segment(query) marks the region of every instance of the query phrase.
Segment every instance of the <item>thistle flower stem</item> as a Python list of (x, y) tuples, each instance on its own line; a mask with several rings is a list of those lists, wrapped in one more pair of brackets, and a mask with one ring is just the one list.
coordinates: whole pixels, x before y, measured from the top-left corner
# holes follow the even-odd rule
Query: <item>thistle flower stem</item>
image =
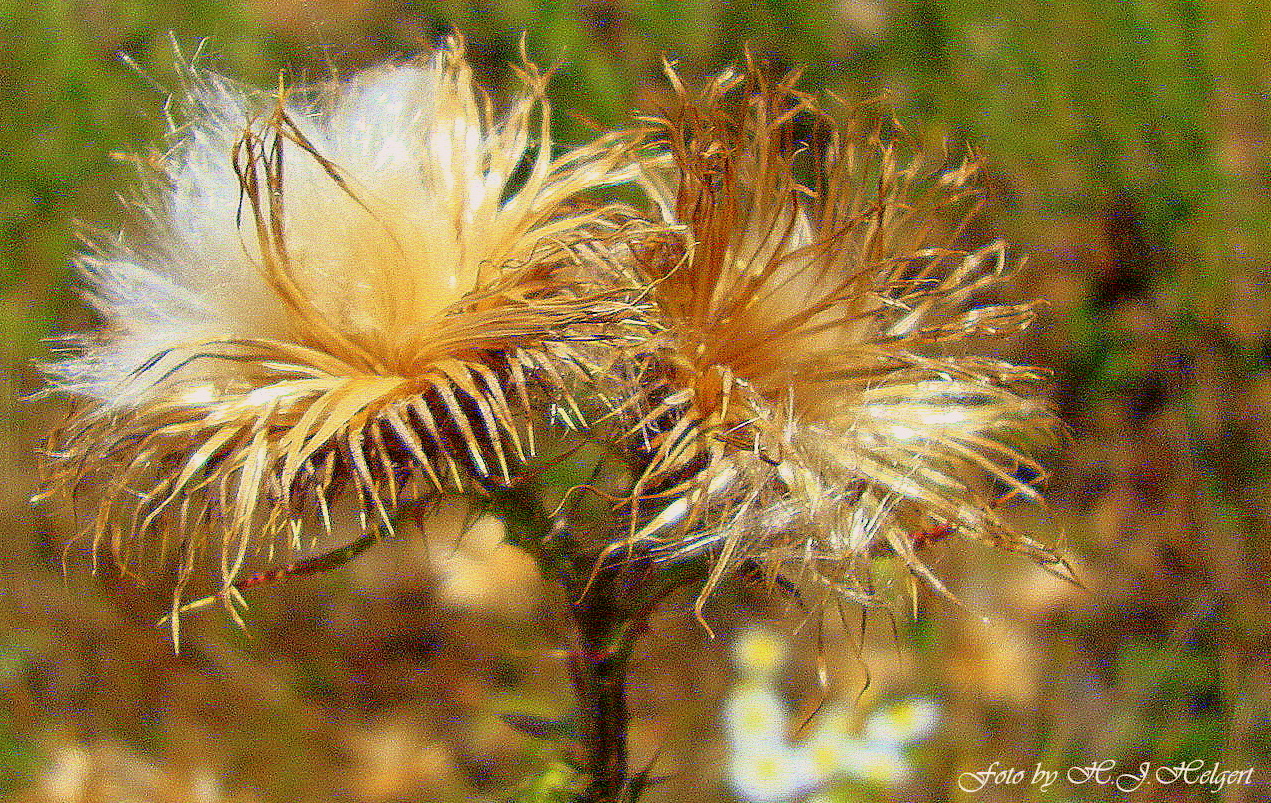
[(594, 572), (596, 556), (580, 546), (563, 519), (553, 520), (545, 514), (539, 494), (529, 487), (513, 487), (494, 501), (504, 517), (509, 539), (535, 556), (545, 576), (554, 578), (561, 587), (570, 625), (569, 669), (578, 705), (579, 731), (585, 753), (581, 767), (589, 776), (588, 786), (577, 799), (582, 803), (614, 803), (635, 800), (642, 786), (629, 775), (627, 732), (629, 717), (626, 698), (626, 685), (630, 656), (637, 638), (645, 629), (656, 604), (684, 581), (677, 577), (670, 581), (620, 567)]
[(594, 588), (587, 598), (571, 606), (575, 632), (574, 645), (569, 654), (569, 667), (578, 703), (581, 736), (587, 752), (584, 767), (591, 779), (582, 799), (591, 803), (623, 800), (628, 779), (626, 683), (628, 660), (635, 629), (623, 625), (620, 606), (613, 605), (605, 588)]

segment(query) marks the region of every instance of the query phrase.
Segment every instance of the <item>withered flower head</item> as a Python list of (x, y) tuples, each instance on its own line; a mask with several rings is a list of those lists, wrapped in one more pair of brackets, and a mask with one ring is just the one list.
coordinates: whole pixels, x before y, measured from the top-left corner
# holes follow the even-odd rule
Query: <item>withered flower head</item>
[(79, 260), (107, 330), (72, 342), (72, 355), (51, 367), (56, 391), (76, 399), (77, 411), (51, 444), (51, 490), (99, 489), (100, 511), (90, 528), (95, 553), (108, 545), (122, 565), (136, 567), (176, 555), (184, 580), (205, 548), (219, 549), (225, 583), (234, 578), (250, 551), (298, 539), (306, 517), (328, 522), (328, 507), (342, 490), (355, 489), (363, 514), (390, 524), (394, 507), (441, 493), (506, 484), (533, 445), (527, 410), (536, 405), (571, 408), (568, 385), (594, 368), (586, 343), (618, 333), (631, 308), (610, 290), (557, 280), (571, 266), (578, 240), (605, 241), (624, 225), (620, 211), (580, 199), (580, 193), (631, 178), (633, 170), (611, 138), (553, 157), (541, 72), (523, 70), (525, 89), (499, 118), (474, 84), (459, 43), (453, 42), (428, 61), (383, 67), (331, 85), (268, 94), (247, 90), (213, 74), (187, 69), (183, 119), (172, 123), (171, 147), (150, 160), (154, 180), (141, 201), (145, 236), (100, 242)]
[(639, 549), (657, 561), (672, 562), (711, 552), (715, 563), (703, 597), (724, 574), (744, 563), (827, 579), (826, 587), (863, 602), (873, 596), (867, 564), (882, 553), (895, 552), (919, 575), (940, 586), (914, 552), (922, 534), (953, 533), (1028, 553), (1050, 565), (1055, 560), (1040, 544), (1010, 529), (998, 512), (1006, 497), (1037, 501), (1045, 471), (1030, 454), (1053, 445), (1061, 429), (1040, 396), (1043, 373), (975, 353), (984, 343), (1022, 331), (1034, 317), (1034, 304), (1006, 303), (993, 296), (1015, 265), (1002, 241), (966, 246), (968, 224), (976, 209), (974, 160), (930, 162), (899, 133), (889, 137), (881, 126), (866, 137), (839, 127), (794, 87), (794, 76), (770, 83), (753, 64), (744, 73), (726, 72), (694, 96), (667, 70), (679, 96), (678, 109), (651, 123), (645, 185), (665, 221), (683, 226), (684, 239), (645, 253), (641, 266), (666, 335), (645, 367), (654, 382), (635, 431), (643, 441), (646, 467), (636, 486), (637, 523), (622, 550)]

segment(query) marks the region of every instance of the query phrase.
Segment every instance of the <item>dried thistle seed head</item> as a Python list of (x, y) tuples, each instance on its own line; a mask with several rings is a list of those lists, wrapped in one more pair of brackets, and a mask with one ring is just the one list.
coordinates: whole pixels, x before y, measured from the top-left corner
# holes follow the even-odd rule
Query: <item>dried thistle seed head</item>
[(306, 516), (326, 523), (329, 503), (344, 490), (355, 490), (364, 515), (390, 523), (394, 507), (441, 493), (507, 483), (534, 443), (528, 413), (548, 404), (570, 409), (569, 383), (595, 369), (596, 342), (620, 336), (633, 308), (612, 290), (583, 283), (578, 244), (615, 237), (625, 223), (622, 210), (583, 200), (587, 191), (632, 178), (631, 164), (609, 138), (553, 158), (543, 74), (526, 67), (523, 91), (497, 119), (486, 96), (475, 88), (458, 42), (426, 61), (379, 68), (330, 86), (262, 94), (190, 67), (168, 150), (153, 158), (154, 178), (139, 205), (147, 228), (142, 242), (104, 241), (79, 259), (92, 300), (106, 321), (106, 332), (70, 340), (68, 358), (50, 367), (55, 392), (74, 398), (78, 409), (51, 442), (51, 492), (101, 491), (100, 512), (91, 526), (94, 554), (105, 544), (132, 569), (163, 559), (176, 543), (184, 580), (213, 533), (227, 584), (253, 549), (273, 546), (280, 534), (296, 541)]
[(1034, 541), (1011, 530), (997, 512), (1008, 497), (1036, 501), (1046, 473), (1031, 454), (1054, 445), (1062, 429), (1042, 399), (1043, 373), (975, 353), (985, 342), (1021, 331), (1033, 319), (1034, 305), (1002, 302), (992, 296), (1014, 267), (1002, 242), (966, 246), (968, 222), (976, 209), (973, 160), (930, 162), (899, 133), (861, 135), (838, 126), (793, 86), (794, 77), (772, 83), (752, 64), (745, 72), (720, 75), (694, 97), (668, 69), (679, 96), (677, 108), (649, 125), (651, 159), (641, 180), (664, 220), (684, 227), (684, 239), (643, 255), (642, 266), (664, 335), (647, 356), (646, 372), (653, 377), (634, 431), (646, 466), (632, 495), (637, 509), (630, 539), (611, 551), (641, 549), (657, 561), (676, 561), (710, 552), (715, 564), (703, 598), (723, 574), (754, 560), (776, 572), (820, 577), (836, 592), (862, 601), (872, 597), (867, 564), (882, 552), (896, 552), (918, 574), (939, 585), (915, 555), (912, 534), (938, 530), (1021, 550), (1053, 566), (1054, 556)]

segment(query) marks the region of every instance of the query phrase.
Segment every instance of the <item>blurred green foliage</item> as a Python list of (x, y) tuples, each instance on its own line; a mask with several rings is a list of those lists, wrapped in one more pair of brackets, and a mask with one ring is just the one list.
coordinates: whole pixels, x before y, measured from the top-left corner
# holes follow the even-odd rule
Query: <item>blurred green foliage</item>
[[(1267, 553), (1268, 401), (1256, 393), (1271, 374), (1271, 301), (1267, 265), (1271, 249), (1271, 157), (1268, 106), (1271, 9), (1264, 3), (1171, 0), (970, 2), (966, 0), (844, 0), (833, 6), (795, 0), (658, 0), (490, 3), (410, 0), (374, 5), (299, 2), (252, 5), (204, 0), (173, 6), (149, 0), (0, 0), (0, 327), (8, 390), (6, 453), (27, 454), (34, 439), (12, 398), (38, 384), (29, 360), (45, 355), (42, 339), (84, 319), (67, 275), (79, 220), (108, 232), (122, 223), (114, 199), (131, 169), (111, 154), (142, 151), (158, 133), (175, 43), (231, 75), (269, 83), (280, 69), (292, 77), (319, 76), (417, 52), (453, 28), (466, 34), (475, 64), (496, 84), (506, 84), (522, 43), (538, 64), (559, 64), (552, 92), (560, 136), (573, 140), (631, 120), (631, 108), (656, 109), (662, 57), (678, 60), (687, 74), (706, 74), (740, 57), (744, 49), (806, 71), (806, 83), (857, 101), (885, 96), (905, 125), (928, 143), (969, 144), (986, 154), (993, 223), (1036, 259), (1028, 281), (1054, 306), (1048, 328), (1029, 344), (1032, 358), (1058, 370), (1060, 401), (1080, 443), (1125, 438), (1142, 447), (1142, 463), (1164, 453), (1179, 476), (1179, 518), (1155, 533), (1149, 481), (1127, 481), (1169, 579), (1137, 574), (1143, 599), (1126, 601), (1162, 621), (1119, 621), (1119, 610), (1060, 625), (1059, 639), (1084, 639), (1091, 659), (1120, 693), (1117, 754), (1165, 759), (1267, 756), (1271, 725), (1245, 710), (1255, 681), (1223, 664), (1263, 656), (1271, 625), (1260, 569)], [(1123, 531), (1101, 540), (1095, 515), (1120, 498), (1101, 487), (1084, 494), (1076, 482), (1064, 489), (1073, 508), (1095, 511), (1073, 528), (1072, 541), (1096, 560), (1115, 560)], [(29, 776), (37, 764), (38, 748), (0, 717), (0, 788)], [(525, 790), (530, 799), (558, 799), (573, 781), (568, 771), (549, 762)], [(301, 760), (275, 744), (282, 770), (272, 780), (279, 800), (303, 788)], [(903, 642), (933, 657), (952, 647), (926, 620), (903, 631)], [(1087, 747), (1070, 733), (1040, 734), (1038, 752), (1077, 759)], [(1173, 415), (1160, 446), (1149, 423), (1164, 411)], [(339, 683), (319, 673), (305, 685), (330, 691)], [(1207, 611), (1186, 625), (1176, 623), (1194, 603)], [(35, 544), (43, 535), (16, 530), (7, 537)], [(1126, 522), (1141, 514), (1117, 510), (1104, 517)], [(46, 544), (33, 549), (33, 561), (49, 559)], [(0, 686), (12, 680), (5, 651)]]
[(0, 172), (0, 330), (6, 334), (8, 364), (39, 353), (38, 340), (54, 331), (64, 309), (65, 267), (75, 242), (75, 219), (107, 227), (119, 215), (111, 196), (121, 188), (125, 169), (110, 155), (136, 149), (155, 135), (155, 121), (149, 118), (161, 107), (162, 99), (146, 86), (144, 77), (128, 67), (121, 55), (146, 66), (171, 60), (167, 31), (193, 44), (206, 35), (236, 72), (249, 74), (260, 48), (242, 7), (214, 2), (183, 3), (179, 11), (143, 2), (113, 2), (91, 7), (60, 0), (4, 0), (0, 13)]

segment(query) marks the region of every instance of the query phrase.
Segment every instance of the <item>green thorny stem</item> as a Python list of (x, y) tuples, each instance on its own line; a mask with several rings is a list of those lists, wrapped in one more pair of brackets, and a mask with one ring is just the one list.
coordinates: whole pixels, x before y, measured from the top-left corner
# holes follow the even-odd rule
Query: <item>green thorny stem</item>
[(590, 780), (576, 800), (582, 803), (612, 803), (635, 800), (646, 785), (643, 774), (630, 775), (627, 747), (626, 679), (634, 642), (646, 628), (651, 614), (658, 602), (693, 578), (674, 572), (652, 574), (638, 564), (610, 566), (596, 570), (596, 554), (581, 547), (564, 515), (551, 516), (545, 511), (541, 495), (528, 483), (521, 483), (496, 496), (495, 505), (505, 520), (509, 540), (534, 555), (544, 575), (555, 579), (563, 590), (570, 623), (569, 668), (578, 704), (578, 730), (585, 754), (582, 766)]

